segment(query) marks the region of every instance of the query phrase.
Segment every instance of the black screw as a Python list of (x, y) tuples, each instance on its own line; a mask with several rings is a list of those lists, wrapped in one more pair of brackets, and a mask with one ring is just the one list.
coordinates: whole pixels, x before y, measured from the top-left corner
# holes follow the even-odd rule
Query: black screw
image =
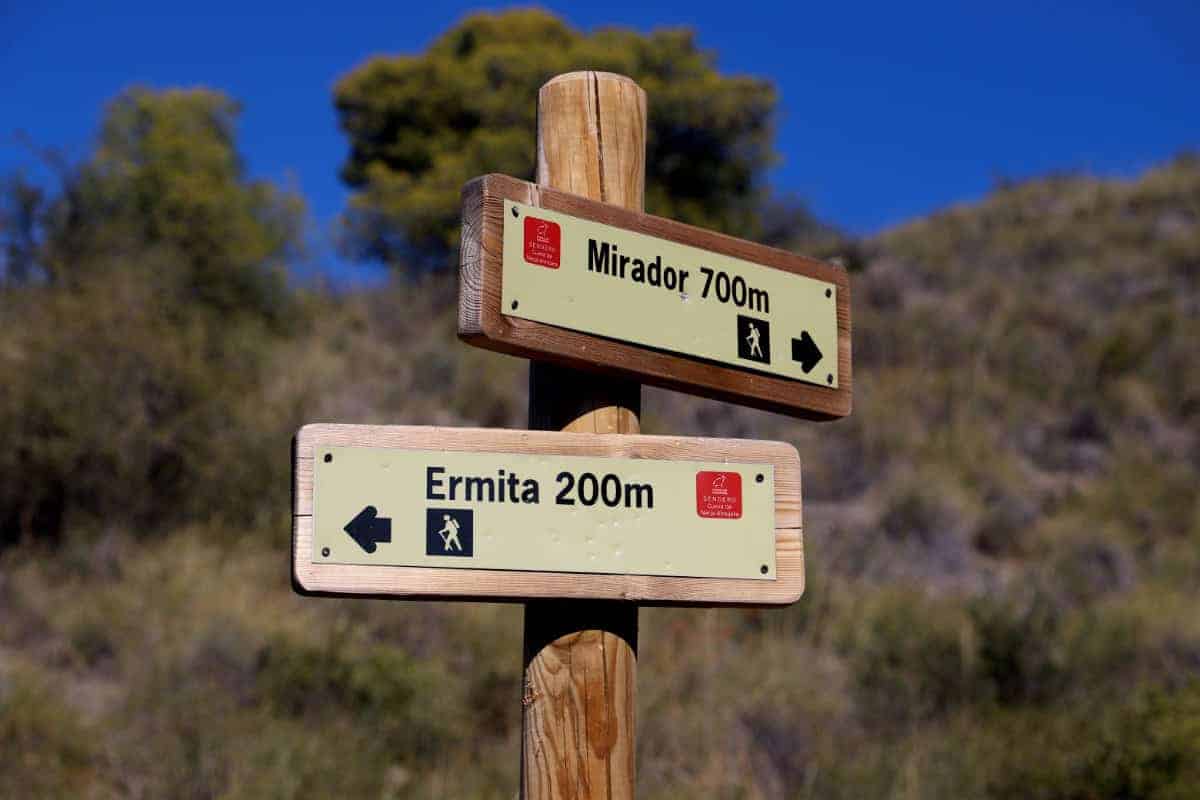
[[(324, 547), (323, 549), (322, 547), (321, 553), (323, 557), (328, 557), (330, 554), (330, 550), (328, 547)], [(765, 571), (765, 566), (764, 569)]]
[(828, 382), (831, 386), (833, 382), (833, 375), (828, 373), (827, 378), (827, 384)]
[(518, 209), (514, 206), (511, 210), (514, 218), (517, 218), (519, 215)]
[(827, 288), (825, 291), (825, 296), (828, 298), (832, 296), (832, 290)]
[(760, 572), (765, 575), (768, 574), (769, 570), (768, 566), (764, 564), (765, 565), (761, 565)]
[(764, 475), (760, 473), (758, 474), (757, 474), (755, 479), (757, 483), (762, 483), (764, 480)]
[(511, 309), (513, 310), (517, 310), (519, 304), (517, 300), (513, 300), (511, 304)]
[(324, 461), (325, 463), (329, 463), (331, 462), (333, 458), (332, 454), (328, 453), (324, 455)]

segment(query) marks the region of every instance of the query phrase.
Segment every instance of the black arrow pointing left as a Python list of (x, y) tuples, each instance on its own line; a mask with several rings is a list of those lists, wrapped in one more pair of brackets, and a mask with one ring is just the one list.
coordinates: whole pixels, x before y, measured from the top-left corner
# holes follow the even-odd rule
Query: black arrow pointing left
[(373, 506), (368, 505), (361, 511), (343, 528), (366, 553), (374, 553), (378, 543), (391, 543), (391, 519), (379, 517), (377, 509)]

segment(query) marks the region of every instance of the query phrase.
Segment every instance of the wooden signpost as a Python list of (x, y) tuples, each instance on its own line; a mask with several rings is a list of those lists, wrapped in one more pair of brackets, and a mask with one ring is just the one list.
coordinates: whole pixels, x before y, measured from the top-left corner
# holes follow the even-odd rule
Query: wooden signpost
[(530, 358), (529, 431), (323, 424), (304, 426), (294, 441), (293, 582), (300, 593), (525, 602), (521, 797), (532, 800), (634, 797), (637, 619), (638, 605), (786, 605), (800, 598), (804, 584), (799, 456), (792, 446), (778, 442), (640, 435), (640, 381), (809, 419), (837, 419), (851, 412), (850, 289), (842, 268), (643, 214), (646, 96), (628, 77), (580, 71), (553, 78), (538, 93), (537, 183), (491, 174), (464, 187), (458, 335), (469, 344)]
[(470, 344), (515, 355), (642, 380), (647, 383), (806, 418), (831, 419), (846, 416), (851, 408), (849, 285), (844, 268), (501, 175), (488, 175), (472, 181), (463, 190), (463, 242), (461, 251), (459, 336)]

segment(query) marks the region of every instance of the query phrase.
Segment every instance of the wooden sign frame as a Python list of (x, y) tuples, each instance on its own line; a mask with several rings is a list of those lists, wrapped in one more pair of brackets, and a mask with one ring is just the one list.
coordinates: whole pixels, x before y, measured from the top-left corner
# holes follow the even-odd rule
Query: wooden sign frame
[[(654, 605), (701, 605), (773, 606), (794, 603), (804, 590), (804, 574), (800, 459), (794, 446), (781, 442), (689, 437), (406, 426), (314, 424), (301, 427), (293, 441), (293, 586), (301, 594), (374, 596), (398, 598), (523, 602), (533, 598), (611, 599)], [(363, 447), (466, 452), (488, 452), (772, 464), (774, 468), (776, 580), (673, 577), (639, 575), (330, 564), (312, 563), (315, 452), (320, 446)]]
[[(544, 360), (570, 367), (637, 379), (641, 382), (806, 419), (829, 420), (849, 415), (852, 401), (850, 291), (848, 275), (843, 268), (773, 248), (601, 202), (499, 174), (490, 174), (469, 182), (463, 189), (463, 216), (460, 268), (458, 334), (468, 344), (516, 356)], [(838, 387), (830, 388), (588, 334), (507, 315), (502, 308), (502, 266), (505, 199), (590, 220), (836, 284)]]

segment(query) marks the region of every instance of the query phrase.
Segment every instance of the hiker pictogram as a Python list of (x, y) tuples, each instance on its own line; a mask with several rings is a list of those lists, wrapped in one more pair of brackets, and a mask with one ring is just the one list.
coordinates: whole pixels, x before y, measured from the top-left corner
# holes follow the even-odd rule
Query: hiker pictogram
[(461, 551), (463, 549), (458, 537), (458, 533), (460, 526), (458, 522), (449, 514), (444, 514), (443, 519), (445, 524), (439, 532), (443, 539), (445, 551), (456, 550)]
[(739, 358), (765, 364), (771, 364), (770, 337), (770, 325), (766, 320), (739, 314), (737, 316), (738, 354)]
[(749, 333), (746, 338), (750, 349), (750, 355), (761, 357), (762, 352), (759, 340), (760, 334), (757, 327), (753, 323), (749, 323)]
[(431, 508), (426, 511), (426, 555), (435, 556), (454, 556), (469, 557), (473, 556), (473, 509), (464, 509)]

